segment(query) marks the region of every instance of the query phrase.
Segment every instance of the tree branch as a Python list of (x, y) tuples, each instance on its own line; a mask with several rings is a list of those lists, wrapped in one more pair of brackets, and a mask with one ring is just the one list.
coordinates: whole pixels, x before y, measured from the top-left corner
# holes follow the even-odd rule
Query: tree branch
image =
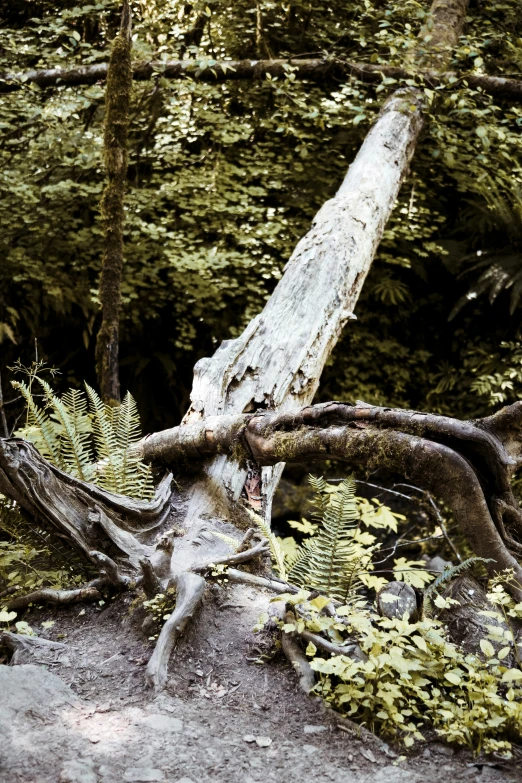
[[(313, 82), (344, 81), (348, 78), (354, 78), (364, 83), (380, 83), (383, 77), (399, 80), (417, 78), (431, 88), (446, 84), (462, 83), (475, 90), (480, 90), (497, 98), (515, 103), (522, 102), (522, 80), (482, 74), (458, 74), (450, 71), (442, 75), (433, 70), (420, 70), (416, 67), (407, 68), (331, 59), (312, 59), (220, 61), (207, 66), (207, 61), (189, 60), (154, 61), (133, 64), (133, 78), (137, 81), (147, 81), (158, 75), (168, 79), (187, 79), (206, 82), (243, 81), (266, 79), (267, 74), (273, 78), (284, 78), (292, 72), (296, 79)], [(20, 90), (28, 83), (34, 83), (43, 88), (54, 86), (77, 86), (93, 84), (107, 79), (108, 63), (66, 69), (55, 68), (16, 73), (5, 73), (0, 75), (0, 94)]]
[(8, 611), (17, 611), (25, 609), (31, 604), (67, 604), (99, 600), (101, 597), (99, 590), (93, 586), (87, 586), (82, 588), (67, 590), (41, 589), (28, 594), (17, 597), (6, 602)]

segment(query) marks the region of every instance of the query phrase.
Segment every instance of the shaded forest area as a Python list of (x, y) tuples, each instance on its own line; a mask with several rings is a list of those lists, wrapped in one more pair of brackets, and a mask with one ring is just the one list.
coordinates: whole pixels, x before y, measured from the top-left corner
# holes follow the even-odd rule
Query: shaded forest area
[[(135, 84), (131, 117), (120, 357), (122, 385), (137, 398), (146, 431), (176, 424), (186, 410), (195, 360), (212, 353), (222, 340), (238, 334), (273, 289), (294, 246), (319, 207), (334, 191), (394, 81), (304, 84), (292, 78), (216, 85), (165, 80), (160, 69), (154, 81)], [(357, 320), (349, 324), (324, 373), (318, 399), (353, 400), (462, 415), (483, 415), (500, 403), (517, 399), (522, 378), (518, 304), (522, 226), (519, 168), (521, 110), (457, 84), (443, 90), (444, 110), (435, 109), (356, 309)], [(101, 158), (104, 88), (99, 84), (76, 89), (27, 87), (20, 93), (2, 96), (1, 263), (2, 380), (7, 401), (14, 362), (31, 363), (37, 336), (39, 356), (60, 370), (58, 389), (94, 379), (94, 338), (99, 322), (96, 294), (103, 248), (98, 218), (103, 176)], [(400, 63), (404, 46), (424, 13), (419, 4), (332, 3), (312, 11), (305, 3), (283, 6), (246, 3), (230, 7), (147, 3), (135, 19), (133, 59), (191, 57), (200, 59), (276, 57), (319, 53), (333, 57)], [(112, 2), (84, 6), (11, 3), (2, 9), (3, 40), (0, 69), (6, 71), (107, 61), (108, 44), (119, 24), (119, 8)], [(483, 3), (470, 9), (470, 24), (454, 59), (459, 67), (508, 75), (520, 72), (520, 10), (515, 3)], [(469, 300), (449, 322), (449, 317), (469, 291)], [(10, 427), (20, 411), (6, 407)]]
[[(0, 725), (19, 715), (24, 692), (29, 733), (47, 688), (56, 704), (56, 726), (66, 757), (83, 757), (59, 772), (62, 783), (160, 780), (186, 772), (227, 775), (225, 744), (262, 749), (274, 760), (267, 776), (289, 773), (280, 751), (303, 727), (285, 717), (302, 709), (320, 722), (302, 731), (335, 735), (320, 745), (342, 764), (353, 748), (392, 781), (403, 761), (416, 782), (439, 745), (456, 757), (444, 770), (460, 776), (466, 767), (494, 765), (509, 773), (522, 754), (522, 518), (519, 469), (522, 464), (522, 176), (522, 13), (518, 3), (471, 0), (311, 2), (111, 2), (83, 6), (15, 3), (0, 9), (4, 38), (0, 50), (0, 344), (0, 677), (6, 695)], [(183, 750), (216, 715), (207, 701), (222, 708), (211, 767)], [(111, 730), (96, 716), (98, 750), (86, 753), (63, 705), (76, 703), (79, 729), (93, 714), (115, 713)], [(122, 743), (117, 732), (144, 724), (154, 733), (144, 756), (141, 738)], [(43, 780), (54, 780), (56, 764), (48, 741), (42, 755)], [(13, 754), (26, 728), (11, 731)], [(368, 779), (364, 764), (353, 763), (360, 783)], [(23, 772), (31, 779), (35, 759), (27, 756)], [(184, 734), (179, 746), (166, 740), (168, 732)], [(254, 710), (271, 711), (271, 721), (258, 721)], [(309, 763), (299, 760), (299, 776), (309, 775)], [(238, 735), (248, 720), (257, 734)], [(249, 766), (237, 751), (233, 768)]]

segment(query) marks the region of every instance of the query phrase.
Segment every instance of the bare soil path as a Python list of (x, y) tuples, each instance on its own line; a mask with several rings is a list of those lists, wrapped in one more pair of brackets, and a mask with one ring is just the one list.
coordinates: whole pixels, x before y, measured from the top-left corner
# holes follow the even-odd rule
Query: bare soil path
[[(256, 638), (251, 630), (268, 599), (258, 590), (216, 585), (208, 590), (202, 610), (173, 655), (167, 689), (157, 697), (145, 687), (144, 668), (153, 648), (130, 609), (132, 598), (129, 594), (103, 606), (73, 606), (56, 610), (33, 608), (25, 617), (39, 636), (59, 641), (67, 646), (19, 656), (17, 665), (0, 665), (0, 783), (107, 783), (159, 781), (170, 783), (255, 783), (292, 780), (331, 783), (440, 783), (441, 779), (474, 783), (519, 783), (522, 773), (515, 765), (501, 766), (474, 759), (466, 750), (455, 751), (437, 741), (418, 745), (408, 756), (378, 740), (365, 741), (339, 728), (335, 714), (298, 692), (295, 673), (280, 659), (264, 664), (254, 663)], [(48, 619), (56, 622), (50, 629), (41, 626)]]

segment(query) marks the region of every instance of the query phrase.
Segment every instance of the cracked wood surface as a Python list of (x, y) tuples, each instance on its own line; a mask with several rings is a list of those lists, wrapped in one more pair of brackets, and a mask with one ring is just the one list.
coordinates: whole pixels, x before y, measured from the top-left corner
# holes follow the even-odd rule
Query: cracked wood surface
[[(354, 309), (405, 177), (423, 126), (424, 96), (421, 91), (400, 89), (387, 101), (359, 151), (336, 195), (322, 206), (306, 236), (301, 239), (284, 270), (284, 274), (262, 312), (252, 320), (240, 337), (223, 343), (211, 359), (201, 359), (195, 367), (190, 409), (183, 420), (186, 424), (220, 414), (246, 413), (261, 408), (280, 411), (296, 409), (311, 402), (318, 387), (324, 365)], [(231, 504), (237, 503), (245, 483), (246, 471), (238, 468), (237, 461), (220, 455), (206, 465), (204, 477), (194, 485), (186, 523), (203, 515), (232, 513)], [(469, 0), (433, 0), (430, 21), (433, 40), (421, 31), (414, 59), (421, 58), (424, 64), (441, 74), (448, 65), (453, 48), (463, 29)], [(263, 515), (269, 522), (273, 495), (285, 465), (280, 464), (263, 470), (260, 491)]]

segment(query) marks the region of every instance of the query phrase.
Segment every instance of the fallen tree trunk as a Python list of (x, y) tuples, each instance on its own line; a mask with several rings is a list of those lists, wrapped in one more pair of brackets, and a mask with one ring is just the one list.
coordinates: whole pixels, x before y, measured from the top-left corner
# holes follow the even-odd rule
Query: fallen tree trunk
[[(268, 77), (281, 79), (292, 73), (296, 79), (314, 82), (342, 82), (351, 77), (365, 83), (380, 83), (384, 77), (399, 80), (417, 78), (432, 88), (447, 84), (457, 85), (463, 83), (472, 89), (478, 89), (501, 100), (508, 100), (514, 103), (522, 102), (522, 80), (495, 75), (470, 73), (460, 74), (449, 71), (442, 74), (438, 71), (381, 64), (361, 63), (334, 58), (292, 59), (221, 61), (197, 60), (192, 59), (144, 62), (133, 65), (133, 78), (137, 81), (146, 81), (158, 76), (168, 79), (179, 80), (185, 79), (213, 83), (229, 81), (254, 81)], [(66, 68), (54, 68), (0, 75), (0, 94), (20, 91), (27, 84), (33, 83), (42, 88), (57, 86), (71, 87), (94, 84), (107, 78), (108, 63), (99, 63), (94, 65)]]

